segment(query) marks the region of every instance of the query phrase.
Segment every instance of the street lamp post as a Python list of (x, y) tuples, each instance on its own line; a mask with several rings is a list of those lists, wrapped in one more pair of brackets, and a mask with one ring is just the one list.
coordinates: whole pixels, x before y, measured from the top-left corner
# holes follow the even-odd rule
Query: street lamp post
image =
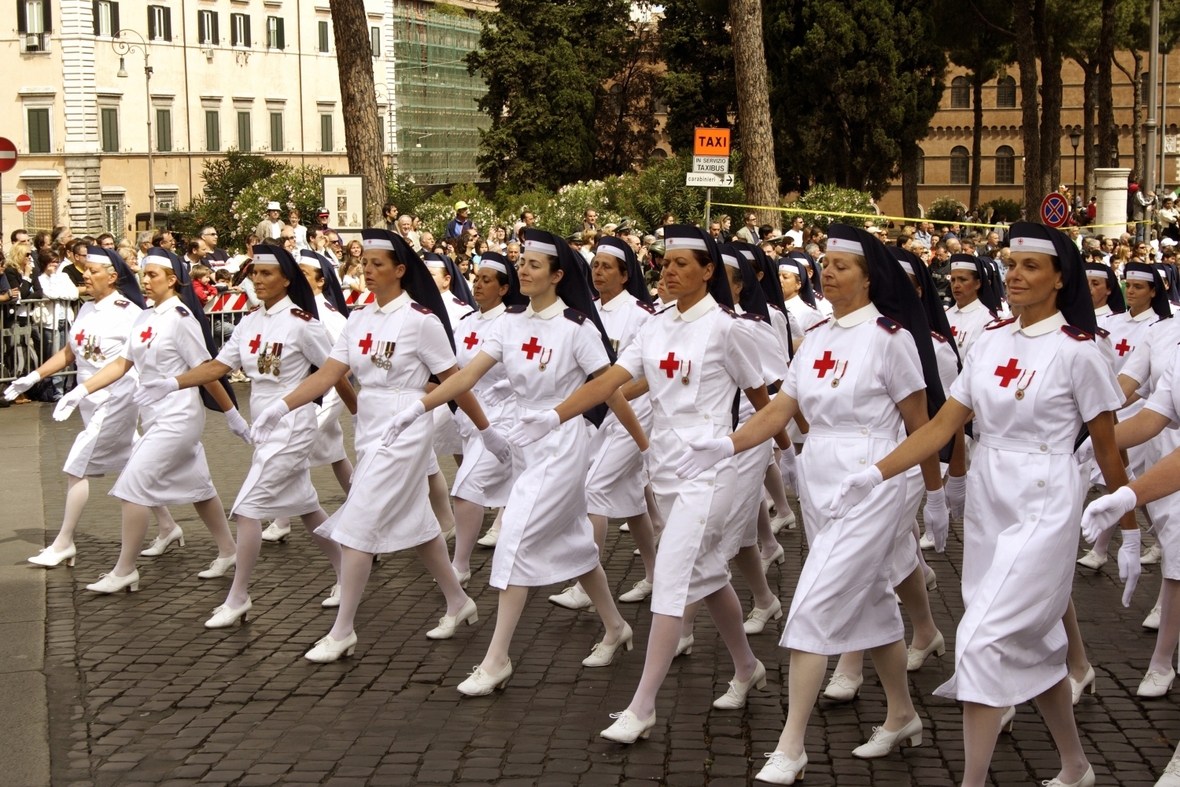
[[(152, 126), (152, 106), (150, 90), (150, 82), (153, 70), (150, 64), (148, 46), (146, 40), (134, 30), (124, 29), (117, 32), (112, 43), (113, 50), (119, 55), (119, 68), (116, 77), (127, 78), (128, 74), (125, 65), (125, 56), (136, 51), (142, 52), (144, 59), (145, 87), (147, 107), (147, 155), (149, 202), (149, 229), (154, 229), (156, 206), (156, 195), (154, 189)], [(138, 43), (120, 40), (124, 34), (130, 34), (139, 39)]]
[[(1078, 193), (1077, 166), (1077, 152), (1081, 138), (1081, 133), (1076, 127), (1070, 134), (1070, 140), (1073, 150), (1073, 189), (1075, 205)], [(1071, 210), (1074, 208), (1071, 205)]]

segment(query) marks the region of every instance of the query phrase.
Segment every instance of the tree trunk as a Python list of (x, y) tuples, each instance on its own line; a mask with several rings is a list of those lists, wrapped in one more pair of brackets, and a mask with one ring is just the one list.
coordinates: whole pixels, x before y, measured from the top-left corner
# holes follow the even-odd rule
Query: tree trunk
[(983, 123), (982, 90), (983, 82), (982, 67), (978, 67), (972, 72), (973, 104), (973, 125), (971, 181), (969, 203), (968, 208), (974, 210), (980, 206), (980, 191), (982, 160), (982, 133)]
[(1115, 15), (1117, 0), (1103, 0), (1102, 5), (1101, 28), (1098, 52), (1096, 56), (1097, 74), (1096, 96), (1098, 117), (1096, 163), (1098, 167), (1117, 167), (1119, 163), (1119, 147), (1118, 132), (1115, 120), (1113, 98), (1113, 77), (1115, 42)]
[(1061, 179), (1060, 163), (1062, 129), (1061, 124), (1061, 113), (1063, 96), (1062, 67), (1062, 57), (1055, 41), (1053, 32), (1049, 30), (1045, 19), (1046, 11), (1044, 0), (1038, 0), (1038, 12), (1035, 20), (1041, 73), (1040, 161), (1040, 190), (1042, 197), (1057, 189)]
[(1083, 190), (1086, 202), (1095, 191), (1095, 187), (1093, 170), (1095, 166), (1097, 149), (1095, 143), (1095, 117), (1097, 93), (1097, 76), (1098, 64), (1094, 61), (1078, 61), (1084, 72), (1083, 119)]
[(1145, 154), (1143, 140), (1143, 95), (1142, 87), (1143, 57), (1140, 52), (1132, 50), (1132, 55), (1134, 62), (1133, 72), (1128, 72), (1116, 58), (1114, 63), (1130, 81), (1133, 91), (1132, 135), (1133, 153), (1133, 166), (1130, 176), (1130, 183), (1139, 183), (1144, 171)]
[[(744, 185), (749, 203), (755, 205), (778, 206), (779, 198), (769, 100), (767, 69), (764, 50), (761, 0), (728, 0), (732, 34), (738, 113), (741, 125), (741, 141)], [(759, 221), (778, 228), (781, 224), (779, 211), (761, 211)]]
[(350, 174), (359, 174), (365, 177), (366, 226), (374, 226), (381, 220), (381, 209), (386, 198), (384, 164), (381, 148), (381, 131), (377, 107), (368, 20), (363, 0), (329, 0), (335, 40), (345, 139)]
[(1013, 3), (1015, 38), (1020, 79), (1024, 160), (1023, 173), (1024, 180), (1023, 199), (1026, 220), (1036, 221), (1039, 214), (1038, 208), (1043, 197), (1041, 192), (1040, 131), (1040, 116), (1038, 90), (1037, 44), (1034, 32), (1032, 3), (1044, 0), (1017, 0)]
[(902, 148), (901, 174), (902, 178), (903, 215), (910, 217), (920, 217), (920, 211), (918, 193), (918, 179), (920, 158), (918, 145), (914, 143), (903, 143)]

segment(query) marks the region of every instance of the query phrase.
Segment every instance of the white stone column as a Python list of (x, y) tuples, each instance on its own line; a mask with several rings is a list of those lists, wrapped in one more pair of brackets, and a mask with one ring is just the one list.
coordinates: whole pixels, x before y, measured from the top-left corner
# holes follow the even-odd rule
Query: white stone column
[[(1096, 221), (1097, 225), (1123, 225), (1127, 220), (1128, 186), (1130, 168), (1096, 168), (1094, 172), (1097, 186), (1097, 202)], [(1116, 226), (1100, 226), (1099, 231), (1105, 235), (1119, 235), (1123, 230)]]

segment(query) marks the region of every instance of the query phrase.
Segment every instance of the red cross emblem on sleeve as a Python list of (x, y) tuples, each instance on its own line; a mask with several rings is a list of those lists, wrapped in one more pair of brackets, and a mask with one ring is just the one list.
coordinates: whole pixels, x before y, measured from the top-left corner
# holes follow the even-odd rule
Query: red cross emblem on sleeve
[(1001, 378), (1000, 387), (1007, 388), (1013, 379), (1019, 376), (1023, 370), (1017, 367), (1017, 362), (1014, 358), (1009, 360), (1007, 366), (998, 366), (995, 371), (995, 375)]
[(479, 340), (476, 333), (473, 331), (471, 334), (463, 339), (465, 345), (468, 350), (472, 349), (478, 342)]
[(818, 371), (817, 377), (821, 379), (825, 377), (827, 372), (835, 368), (836, 363), (831, 356), (831, 352), (825, 350), (823, 357), (815, 361), (812, 367)]
[(371, 333), (368, 333), (364, 339), (358, 342), (358, 346), (362, 351), (362, 355), (367, 355), (372, 348), (373, 344)]

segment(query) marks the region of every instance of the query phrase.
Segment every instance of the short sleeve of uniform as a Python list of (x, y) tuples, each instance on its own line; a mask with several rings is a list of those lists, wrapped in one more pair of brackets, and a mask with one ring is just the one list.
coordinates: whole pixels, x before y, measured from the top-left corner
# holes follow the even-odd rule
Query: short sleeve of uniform
[(750, 332), (741, 330), (736, 320), (722, 319), (724, 358), (724, 368), (740, 389), (757, 388), (765, 384), (760, 357)]
[(1150, 377), (1151, 331), (1149, 327), (1147, 338), (1139, 343), (1129, 356), (1119, 372), (1119, 376), (1126, 376), (1135, 382), (1137, 386), (1141, 386), (1148, 382)]
[(1174, 396), (1174, 391), (1178, 390), (1176, 377), (1178, 368), (1174, 364), (1171, 372), (1161, 378), (1156, 390), (1152, 393), (1145, 406), (1146, 409), (1159, 413), (1168, 419), (1172, 428), (1180, 427), (1180, 417)]
[(229, 338), (218, 353), (215, 360), (233, 369), (237, 369), (241, 367), (240, 347), (240, 335), (244, 332), (240, 330), (234, 330), (231, 334)]
[[(127, 360), (131, 360), (131, 355), (132, 339), (141, 331), (140, 327), (141, 323), (146, 322), (152, 311), (146, 310), (139, 313), (133, 323), (127, 339), (124, 343), (118, 357)], [(82, 309), (79, 313), (79, 317), (82, 316), (82, 311), (90, 307), (89, 303), (83, 305)], [(77, 321), (77, 316), (74, 321)]]
[[(644, 378), (643, 357), (643, 343), (648, 332), (642, 330), (637, 333), (629, 344), (619, 352), (615, 365), (627, 370), (631, 375), (633, 379), (638, 380)], [(667, 319), (662, 316), (653, 319)]]
[(885, 341), (880, 342), (879, 369), (884, 386), (893, 402), (900, 402), (917, 391), (926, 389), (920, 358), (912, 336), (907, 330), (899, 330), (897, 333), (885, 336)]
[(183, 316), (177, 312), (177, 336), (176, 340), (177, 348), (181, 358), (192, 369), (210, 359), (201, 329), (196, 318), (190, 314)]
[(334, 360), (346, 365), (350, 365), (349, 353), (351, 342), (349, 334), (349, 326), (357, 323), (354, 321), (350, 320), (345, 322), (336, 340), (331, 349), (329, 357)]
[(610, 365), (610, 360), (602, 340), (602, 336), (598, 329), (592, 321), (588, 319), (578, 326), (573, 349), (575, 360), (579, 366), (588, 376)]
[(313, 319), (304, 324), (301, 350), (305, 358), (314, 366), (322, 367), (332, 353), (333, 347), (326, 328), (323, 323), (316, 319)]
[(479, 351), (487, 355), (497, 362), (503, 362), (503, 349), (505, 338), (504, 333), (509, 320), (522, 319), (516, 314), (504, 314), (499, 319), (495, 319), (482, 337)]
[(419, 330), (417, 355), (422, 362), (434, 375), (456, 366), (456, 358), (441, 322), (437, 316), (431, 314), (423, 316)]
[(1101, 413), (1119, 409), (1124, 401), (1110, 362), (1103, 356), (1102, 352), (1094, 342), (1079, 342), (1069, 339), (1070, 343), (1074, 344), (1076, 352), (1070, 353), (1068, 357), (1067, 369), (1071, 379), (1071, 389), (1083, 422), (1088, 422)]
[(980, 352), (979, 347), (982, 342), (978, 340), (972, 343), (962, 360), (962, 369), (955, 381), (945, 393), (947, 398), (953, 398), (968, 409), (974, 409), (970, 383), (973, 369)]

